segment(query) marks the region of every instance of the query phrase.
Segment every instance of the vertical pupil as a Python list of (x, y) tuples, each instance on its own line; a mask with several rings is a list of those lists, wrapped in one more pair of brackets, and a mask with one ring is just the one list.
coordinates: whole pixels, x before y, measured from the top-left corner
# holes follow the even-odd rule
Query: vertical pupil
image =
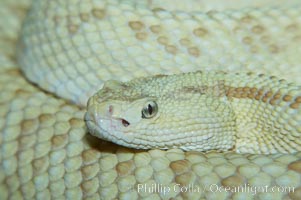
[(151, 105), (149, 103), (148, 106), (148, 111), (151, 116), (153, 111), (153, 110)]

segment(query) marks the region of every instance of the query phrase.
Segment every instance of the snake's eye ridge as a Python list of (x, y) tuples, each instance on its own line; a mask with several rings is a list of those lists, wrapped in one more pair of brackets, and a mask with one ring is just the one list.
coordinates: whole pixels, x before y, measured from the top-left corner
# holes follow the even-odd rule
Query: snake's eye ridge
[(146, 103), (142, 110), (142, 118), (148, 119), (153, 117), (157, 114), (158, 110), (158, 106), (156, 102), (154, 101), (150, 101)]

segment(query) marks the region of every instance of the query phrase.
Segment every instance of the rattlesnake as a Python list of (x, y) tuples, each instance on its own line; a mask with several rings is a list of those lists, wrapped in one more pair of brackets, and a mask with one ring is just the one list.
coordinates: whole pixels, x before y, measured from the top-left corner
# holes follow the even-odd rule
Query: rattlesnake
[[(142, 199), (167, 199), (171, 198), (184, 199), (224, 199), (228, 198), (243, 199), (256, 197), (262, 199), (281, 198), (301, 199), (301, 153), (263, 155), (257, 154), (240, 154), (233, 152), (207, 152), (183, 151), (179, 149), (161, 150), (134, 150), (103, 141), (88, 134), (84, 121), (85, 106), (89, 96), (102, 87), (103, 81), (113, 79), (125, 81), (137, 77), (155, 74), (169, 74), (199, 70), (220, 70), (233, 72), (249, 71), (277, 76), (299, 84), (300, 47), (301, 25), (299, 4), (292, 1), (273, 7), (272, 1), (262, 8), (242, 8), (233, 1), (236, 10), (213, 11), (198, 5), (207, 5), (196, 1), (186, 8), (190, 12), (170, 11), (178, 8), (174, 2), (161, 6), (159, 1), (63, 1), (35, 1), (23, 26), (17, 50), (14, 50), (20, 22), (30, 1), (19, 2), (3, 1), (0, 11), (8, 17), (1, 20), (1, 43), (3, 47), (1, 51), (1, 115), (4, 120), (0, 123), (1, 131), (1, 144), (0, 191), (1, 199), (66, 199)], [(239, 186), (248, 188), (253, 191), (225, 191), (225, 187), (238, 188)], [(254, 192), (255, 186), (267, 187), (269, 191)], [(185, 187), (191, 187), (196, 190), (185, 192)], [(16, 58), (21, 68), (22, 72), (17, 67)], [(294, 89), (291, 98), (297, 96)], [(283, 190), (272, 192), (271, 188)], [(214, 190), (218, 186), (222, 192)], [(161, 189), (171, 189), (164, 193)]]
[(229, 150), (233, 150), (239, 153), (267, 154), (276, 153), (294, 153), (301, 150), (299, 142), (300, 138), (300, 115), (299, 104), (301, 103), (300, 88), (283, 80), (279, 81), (277, 78), (249, 73), (201, 72), (196, 72), (170, 76), (159, 75), (149, 78), (143, 78), (125, 83), (114, 81), (108, 81), (100, 91), (89, 100), (86, 117), (86, 121), (90, 132), (94, 135), (101, 138), (127, 147), (147, 149), (158, 148), (168, 149), (173, 148), (180, 148), (187, 151)]

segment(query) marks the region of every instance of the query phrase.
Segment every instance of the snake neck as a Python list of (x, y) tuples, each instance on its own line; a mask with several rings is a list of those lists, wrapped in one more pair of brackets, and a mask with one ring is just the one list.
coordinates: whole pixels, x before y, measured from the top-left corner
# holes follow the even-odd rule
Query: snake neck
[(224, 87), (224, 94), (228, 99), (235, 114), (235, 116), (237, 131), (235, 137), (235, 150), (240, 153), (259, 153), (263, 154), (284, 153), (290, 153), (300, 151), (300, 144), (297, 143), (300, 139), (301, 135), (300, 117), (301, 113), (300, 105), (301, 99), (300, 87), (290, 84), (283, 80), (279, 80), (275, 77), (270, 77), (262, 75), (256, 76), (250, 74), (244, 80), (231, 77)]

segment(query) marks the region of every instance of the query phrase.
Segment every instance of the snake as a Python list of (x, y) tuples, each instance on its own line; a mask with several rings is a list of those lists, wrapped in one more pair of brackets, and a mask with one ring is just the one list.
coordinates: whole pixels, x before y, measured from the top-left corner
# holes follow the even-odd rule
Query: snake
[(1, 119), (0, 126), (0, 199), (301, 199), (301, 157), (300, 144), (301, 94), (300, 82), (301, 4), (297, 1), (272, 1), (247, 3), (234, 1), (216, 1), (208, 2), (197, 0), (182, 1), (116, 0), (59, 0), (51, 1), (39, 0), (2, 1), (0, 6), (1, 18), (0, 46), (1, 71), (0, 109)]

